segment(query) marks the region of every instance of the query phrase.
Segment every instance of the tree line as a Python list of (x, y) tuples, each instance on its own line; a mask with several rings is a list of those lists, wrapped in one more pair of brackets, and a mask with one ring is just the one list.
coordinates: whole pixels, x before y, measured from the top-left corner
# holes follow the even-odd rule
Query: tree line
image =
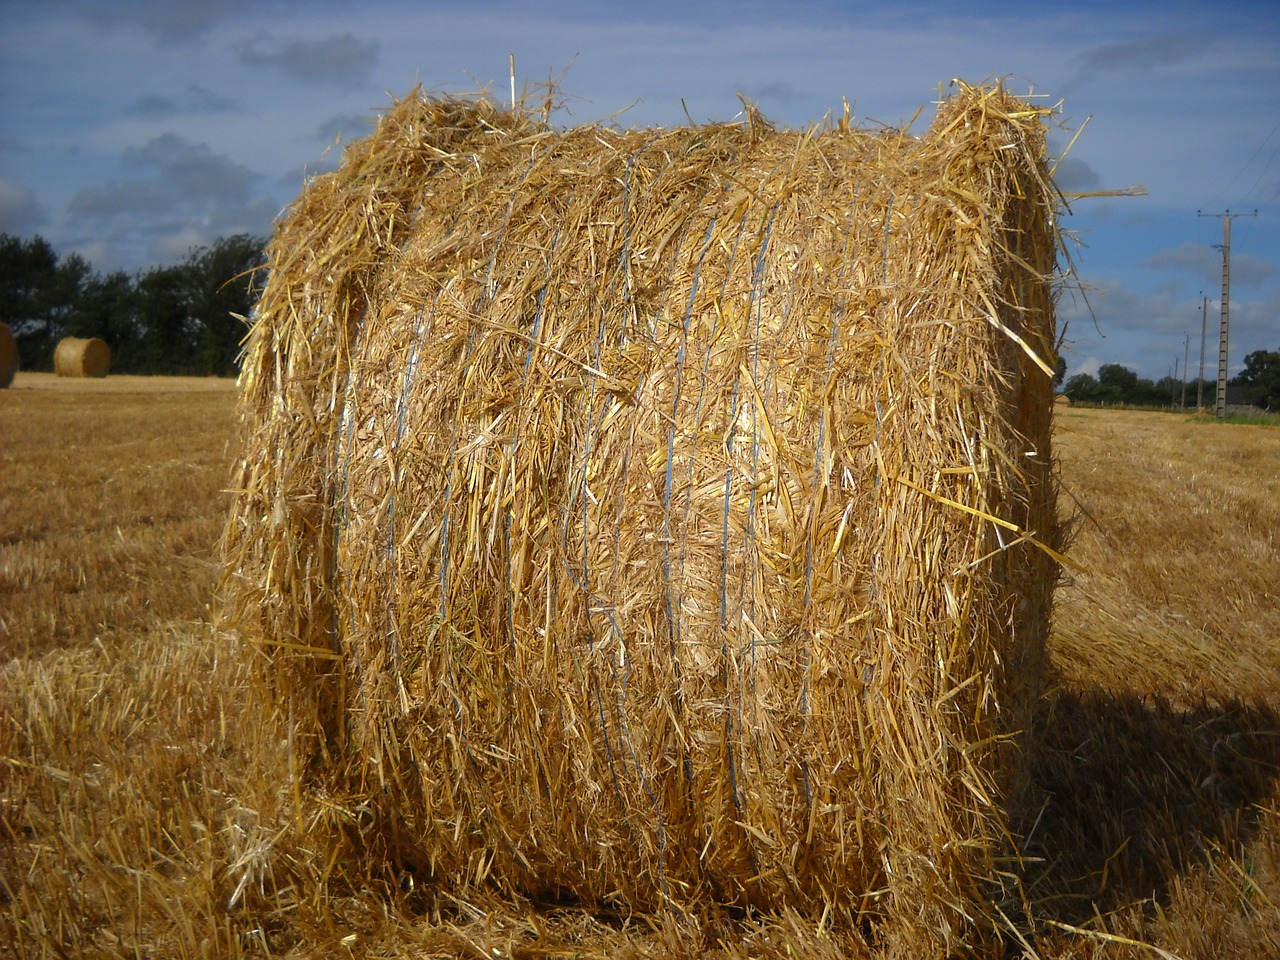
[(23, 370), (52, 371), (54, 349), (63, 336), (98, 337), (110, 345), (113, 372), (135, 374), (229, 376), (237, 372), (241, 342), (247, 331), (246, 322), (265, 282), (264, 260), (265, 238), (237, 234), (191, 251), (184, 261), (172, 266), (150, 268), (136, 275), (118, 271), (99, 276), (79, 254), (60, 255), (40, 236), (27, 240), (0, 233), (0, 321), (8, 324), (17, 343)]
[[(88, 262), (74, 252), (62, 257), (40, 236), (26, 240), (0, 232), (0, 322), (8, 323), (18, 345), (23, 369), (50, 371), (57, 343), (65, 336), (99, 337), (111, 347), (113, 372), (168, 375), (229, 376), (237, 373), (241, 341), (248, 329), (243, 318), (249, 317), (265, 280), (265, 238), (241, 234), (195, 249), (178, 265), (151, 268), (133, 277), (120, 270), (103, 276), (93, 272)], [(1184, 381), (1169, 376), (1153, 382), (1118, 364), (1103, 364), (1095, 376), (1082, 372), (1067, 379), (1061, 389), (1074, 403), (1174, 407), (1183, 405)], [(1250, 352), (1239, 375), (1230, 381), (1236, 402), (1280, 410), (1280, 350)], [(1207, 404), (1216, 397), (1215, 381), (1185, 383), (1185, 403), (1194, 406), (1201, 390)], [(1061, 385), (1067, 367), (1060, 357), (1055, 382)]]
[[(1184, 405), (1195, 406), (1199, 396), (1210, 407), (1216, 402), (1216, 380), (1193, 380), (1185, 381), (1171, 376), (1155, 381), (1139, 377), (1136, 373), (1119, 364), (1104, 364), (1099, 369), (1096, 377), (1086, 373), (1077, 374), (1067, 379), (1062, 390), (1074, 403), (1160, 407), (1176, 407)], [(1259, 350), (1246, 355), (1242, 371), (1228, 382), (1230, 393), (1229, 402), (1260, 407), (1269, 410), (1280, 410), (1280, 351)]]

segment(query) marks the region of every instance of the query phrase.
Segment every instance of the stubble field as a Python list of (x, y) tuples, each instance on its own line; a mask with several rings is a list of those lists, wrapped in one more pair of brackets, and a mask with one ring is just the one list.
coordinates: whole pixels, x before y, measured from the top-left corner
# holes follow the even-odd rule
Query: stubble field
[[(19, 957), (862, 956), (860, 944), (794, 918), (742, 922), (715, 941), (640, 918), (585, 916), (569, 911), (463, 902), (403, 887), (360, 845), (360, 809), (304, 790), (279, 723), (252, 681), (251, 653), (213, 629), (210, 613), (234, 442), (234, 385), (228, 381), (115, 377), (93, 382), (22, 373), (0, 397), (0, 945)], [(1056, 601), (1052, 673), (1039, 716), (1041, 746), (1031, 769), (1039, 810), (1023, 844), (1022, 915), (1010, 918), (1009, 957), (1280, 957), (1280, 428), (1215, 424), (1177, 414), (1059, 410), (1055, 430), (1064, 514), (1076, 516), (1073, 561)]]

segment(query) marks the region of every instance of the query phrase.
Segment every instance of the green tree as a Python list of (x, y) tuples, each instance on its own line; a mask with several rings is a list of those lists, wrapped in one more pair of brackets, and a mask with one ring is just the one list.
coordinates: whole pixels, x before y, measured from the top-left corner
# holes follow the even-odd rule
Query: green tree
[(0, 234), (0, 321), (10, 326), (23, 359), (23, 367), (28, 370), (51, 369), (53, 348), (56, 344), (55, 333), (48, 321), (46, 306), (57, 281), (58, 257), (52, 246), (40, 236), (27, 241), (8, 234)]
[(1086, 373), (1079, 373), (1068, 379), (1065, 384), (1064, 391), (1073, 403), (1096, 402), (1098, 398), (1099, 384), (1096, 378)]
[(1199, 377), (1188, 379), (1186, 385), (1186, 403), (1188, 407), (1194, 407), (1198, 404), (1212, 406), (1215, 400), (1216, 382), (1211, 379), (1201, 380)]
[(148, 373), (140, 349), (140, 332), (138, 324), (138, 294), (130, 277), (121, 270), (102, 277), (93, 276), (84, 284), (74, 310), (67, 320), (68, 333), (75, 336), (101, 338), (110, 346), (112, 353), (112, 371), (119, 373)]
[(1245, 356), (1243, 370), (1230, 382), (1234, 385), (1242, 388), (1245, 398), (1251, 403), (1269, 410), (1280, 409), (1280, 351), (1257, 350)]
[(249, 316), (261, 290), (265, 240), (242, 234), (218, 240), (210, 246), (194, 250), (185, 262), (192, 330), (195, 339), (195, 371), (207, 375), (227, 376), (236, 373), (242, 340), (247, 330), (246, 322), (240, 318)]
[(1122, 365), (1113, 363), (1101, 365), (1097, 379), (1099, 384), (1099, 400), (1108, 403), (1134, 402), (1131, 399), (1138, 387), (1139, 381), (1137, 374)]
[(97, 335), (90, 333), (82, 333), (76, 330), (74, 324), (78, 304), (87, 286), (93, 279), (91, 266), (83, 257), (73, 252), (62, 258), (57, 265), (51, 280), (44, 292), (42, 312), (54, 345), (66, 335)]
[(137, 282), (139, 342), (142, 367), (150, 374), (185, 375), (193, 372), (194, 351), (193, 324), (189, 314), (187, 269), (181, 266), (151, 268)]
[(1156, 383), (1146, 378), (1140, 378), (1135, 375), (1134, 381), (1126, 392), (1122, 394), (1121, 402), (1128, 404), (1144, 406), (1168, 406), (1170, 402), (1170, 393), (1164, 380)]
[(38, 237), (28, 241), (0, 233), (0, 319), (12, 328), (26, 369), (51, 369), (53, 350), (61, 336), (101, 337), (112, 347), (112, 369), (118, 372), (228, 376), (236, 371), (246, 324), (241, 318), (250, 316), (262, 286), (265, 240), (245, 234), (219, 239), (209, 246), (196, 249), (179, 265), (151, 268), (133, 280), (121, 271), (102, 278), (93, 273), (88, 262), (74, 252), (61, 259), (48, 242)]
[[(1175, 407), (1179, 405), (1182, 391), (1182, 380), (1171, 375), (1167, 375), (1151, 385), (1151, 391), (1152, 405), (1156, 405), (1168, 407)], [(1140, 381), (1140, 383), (1150, 383), (1150, 381)]]

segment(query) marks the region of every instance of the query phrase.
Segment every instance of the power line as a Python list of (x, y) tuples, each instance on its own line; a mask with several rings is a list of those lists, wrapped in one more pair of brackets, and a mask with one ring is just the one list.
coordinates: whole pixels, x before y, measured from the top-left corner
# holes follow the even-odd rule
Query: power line
[[(1251, 157), (1242, 166), (1239, 170), (1218, 192), (1213, 199), (1215, 200), (1223, 196), (1226, 192), (1244, 173), (1259, 155), (1280, 128), (1280, 120), (1272, 129), (1255, 150)], [(1275, 157), (1275, 151), (1265, 165), (1261, 173), (1249, 192), (1251, 194), (1257, 187)]]

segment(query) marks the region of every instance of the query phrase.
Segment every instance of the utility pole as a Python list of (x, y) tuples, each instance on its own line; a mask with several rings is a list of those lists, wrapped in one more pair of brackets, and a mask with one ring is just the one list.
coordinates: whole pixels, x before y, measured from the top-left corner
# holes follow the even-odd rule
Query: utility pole
[(1257, 211), (1247, 214), (1232, 213), (1228, 210), (1218, 214), (1205, 214), (1198, 211), (1198, 216), (1219, 217), (1223, 223), (1223, 242), (1221, 247), (1223, 255), (1221, 306), (1218, 374), (1215, 409), (1215, 416), (1220, 419), (1225, 416), (1228, 358), (1230, 255), (1231, 220), (1236, 217), (1245, 216), (1257, 216)]
[(1190, 334), (1186, 334), (1184, 338), (1184, 347), (1183, 370), (1181, 385), (1181, 394), (1179, 406), (1180, 410), (1185, 409), (1186, 401), (1187, 373), (1189, 369), (1189, 348)]
[(1197, 413), (1203, 410), (1203, 394), (1205, 353), (1207, 330), (1207, 296), (1204, 296), (1202, 306), (1202, 331), (1200, 351), (1197, 397)]

